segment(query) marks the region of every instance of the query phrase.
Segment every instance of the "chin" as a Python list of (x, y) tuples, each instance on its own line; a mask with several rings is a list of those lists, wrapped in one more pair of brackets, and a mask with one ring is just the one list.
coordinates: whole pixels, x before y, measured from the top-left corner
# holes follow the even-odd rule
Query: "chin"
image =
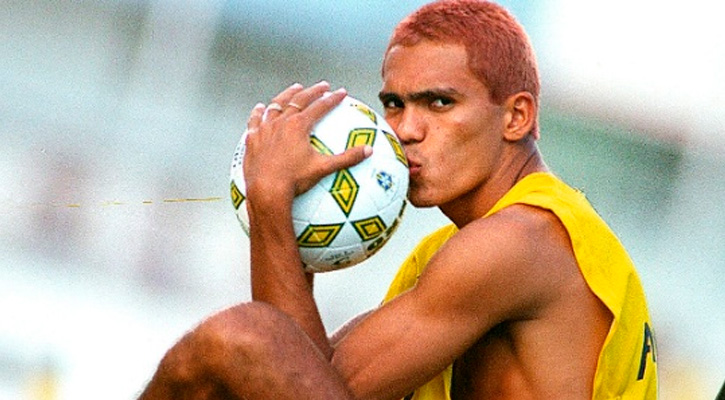
[(437, 202), (434, 197), (426, 196), (426, 194), (419, 190), (409, 190), (408, 195), (408, 202), (413, 206), (417, 208), (428, 208), (437, 206), (441, 203)]
[(432, 202), (420, 202), (409, 199), (409, 203), (416, 208), (429, 208), (438, 206), (439, 205)]

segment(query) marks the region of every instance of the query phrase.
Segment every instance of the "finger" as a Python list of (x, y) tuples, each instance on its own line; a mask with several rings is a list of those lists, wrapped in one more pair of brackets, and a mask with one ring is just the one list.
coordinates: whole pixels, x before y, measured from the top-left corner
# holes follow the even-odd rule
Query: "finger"
[(304, 89), (295, 94), (286, 104), (285, 111), (297, 112), (304, 111), (310, 104), (324, 96), (330, 91), (330, 84), (324, 80), (314, 85)]
[(307, 105), (305, 109), (307, 115), (314, 121), (316, 121), (320, 119), (341, 103), (343, 99), (347, 96), (347, 92), (343, 87), (333, 92), (328, 92), (322, 93)]
[(247, 130), (256, 129), (262, 121), (265, 110), (265, 105), (261, 103), (257, 103), (253, 108), (247, 121)]
[[(325, 83), (311, 87), (295, 95), (291, 102), (296, 106), (286, 108), (284, 113), (293, 112), (298, 113), (300, 119), (304, 124), (303, 128), (309, 129), (324, 116), (341, 103), (347, 94), (346, 89), (339, 89), (334, 92), (329, 92), (329, 85)], [(300, 112), (297, 106), (299, 106)]]
[(299, 83), (295, 83), (284, 90), (277, 95), (272, 100), (266, 108), (262, 120), (263, 121), (279, 116), (283, 111), (292, 97), (299, 91), (303, 90), (303, 86)]
[(266, 121), (272, 117), (275, 117), (281, 114), (283, 108), (279, 103), (275, 102), (272, 102), (268, 105), (267, 105), (265, 109), (262, 118), (262, 122)]
[(373, 149), (372, 147), (368, 145), (358, 146), (351, 148), (340, 154), (332, 156), (324, 156), (329, 158), (325, 168), (324, 175), (327, 175), (336, 171), (354, 166), (365, 160), (372, 155)]

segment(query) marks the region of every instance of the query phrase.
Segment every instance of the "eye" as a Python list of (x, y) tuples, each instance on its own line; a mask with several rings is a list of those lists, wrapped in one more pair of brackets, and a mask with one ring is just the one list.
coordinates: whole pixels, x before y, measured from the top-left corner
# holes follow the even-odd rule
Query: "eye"
[(451, 106), (455, 102), (451, 99), (446, 97), (438, 97), (434, 99), (433, 99), (430, 104), (430, 108), (439, 110), (441, 109), (445, 109)]
[(405, 107), (401, 99), (395, 96), (390, 96), (381, 99), (381, 102), (383, 106), (386, 110), (389, 110), (401, 108)]

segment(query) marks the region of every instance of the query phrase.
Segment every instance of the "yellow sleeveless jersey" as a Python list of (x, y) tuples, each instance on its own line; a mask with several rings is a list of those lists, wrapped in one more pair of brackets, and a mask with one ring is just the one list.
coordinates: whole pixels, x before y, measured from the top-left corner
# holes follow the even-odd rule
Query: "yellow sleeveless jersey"
[[(613, 316), (613, 322), (600, 354), (594, 380), (593, 399), (657, 399), (657, 374), (654, 336), (643, 289), (633, 264), (620, 242), (606, 224), (597, 214), (581, 192), (574, 190), (550, 173), (534, 173), (521, 180), (495, 204), (485, 217), (513, 204), (526, 204), (552, 211), (561, 221), (569, 234), (576, 259), (582, 274), (592, 291), (609, 309)], [(453, 225), (449, 225), (424, 238), (404, 262), (390, 286), (384, 302), (388, 301), (412, 287), (432, 256), (458, 229)], [(450, 400), (452, 365), (435, 378), (418, 389), (405, 399), (420, 400)]]

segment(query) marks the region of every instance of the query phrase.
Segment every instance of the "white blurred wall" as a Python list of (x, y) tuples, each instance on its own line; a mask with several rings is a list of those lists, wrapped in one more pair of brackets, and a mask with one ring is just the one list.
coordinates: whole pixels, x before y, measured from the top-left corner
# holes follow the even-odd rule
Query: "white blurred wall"
[[(346, 2), (305, 2), (305, 7), (272, 1), (194, 1), (6, 0), (0, 4), (0, 249), (0, 399), (128, 399), (140, 389), (169, 345), (211, 311), (248, 299), (247, 245), (226, 196), (229, 161), (249, 108), (296, 80), (308, 84), (324, 78), (376, 106), (380, 57), (393, 25), (422, 1), (392, 5), (376, 0), (367, 7)], [(562, 51), (545, 41), (566, 37), (556, 19), (563, 4), (551, 1), (530, 7), (509, 1), (532, 34), (543, 67), (545, 113), (543, 146), (553, 168), (573, 184), (584, 188), (633, 253), (647, 290), (657, 328), (664, 399), (713, 398), (725, 374), (725, 324), (723, 316), (725, 273), (725, 183), (725, 160), (720, 153), (721, 119), (708, 120), (692, 104), (679, 108), (673, 99), (639, 101), (642, 91), (623, 84), (611, 91), (578, 74), (574, 80), (556, 72)], [(446, 222), (434, 210), (409, 210), (399, 232), (375, 259), (358, 267), (318, 277), (316, 293), (329, 328), (378, 303), (398, 263), (424, 233)], [(712, 58), (723, 57), (722, 49), (714, 44)], [(197, 199), (206, 201), (168, 202), (178, 199)], [(631, 63), (638, 53), (626, 52)]]

